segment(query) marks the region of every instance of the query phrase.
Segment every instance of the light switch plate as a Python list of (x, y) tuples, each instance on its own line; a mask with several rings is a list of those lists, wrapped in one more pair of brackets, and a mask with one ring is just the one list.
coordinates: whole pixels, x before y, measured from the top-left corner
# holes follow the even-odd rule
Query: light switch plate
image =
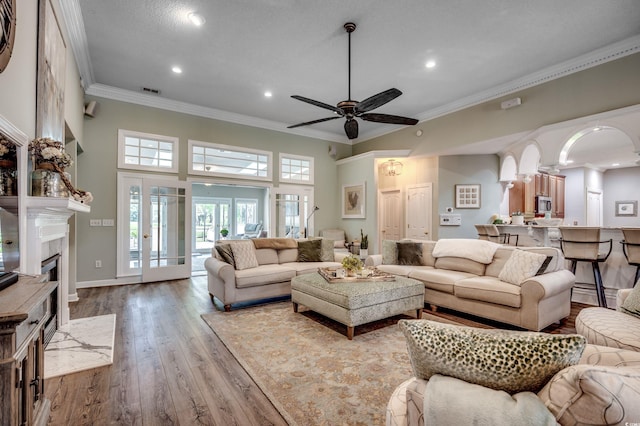
[(102, 226), (102, 220), (100, 219), (90, 219), (90, 225), (91, 227)]
[(103, 219), (102, 222), (102, 226), (114, 226), (114, 219)]
[(440, 214), (440, 225), (443, 226), (460, 226), (461, 224), (461, 215), (459, 214)]

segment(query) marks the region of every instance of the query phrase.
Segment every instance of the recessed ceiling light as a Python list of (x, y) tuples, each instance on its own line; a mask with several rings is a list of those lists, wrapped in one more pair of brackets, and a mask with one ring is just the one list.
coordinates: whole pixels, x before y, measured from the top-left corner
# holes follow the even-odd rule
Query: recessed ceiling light
[(431, 69), (435, 67), (436, 66), (436, 62), (434, 60), (430, 60), (426, 62), (425, 67), (429, 69)]
[(205, 22), (205, 20), (203, 16), (197, 13), (193, 12), (192, 12), (188, 14), (189, 21), (190, 20), (194, 25), (198, 26), (202, 26)]
[(621, 164), (619, 163), (612, 163), (612, 166), (615, 167), (619, 166)]
[(267, 90), (264, 94), (265, 97), (269, 98), (273, 96), (272, 92), (268, 91)]
[(567, 159), (566, 164), (570, 164), (574, 163), (574, 160), (568, 160)]
[(177, 66), (173, 66), (172, 69), (173, 72), (177, 74), (181, 74), (182, 73), (182, 69), (181, 68)]

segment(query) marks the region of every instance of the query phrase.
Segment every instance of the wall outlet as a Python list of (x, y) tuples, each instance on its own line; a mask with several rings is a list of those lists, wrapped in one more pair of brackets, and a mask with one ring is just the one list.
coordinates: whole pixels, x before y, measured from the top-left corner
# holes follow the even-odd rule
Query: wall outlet
[(95, 267), (98, 268), (102, 268), (102, 264), (101, 260), (96, 260), (95, 263)]
[(100, 219), (90, 219), (90, 226), (93, 227), (98, 226), (102, 226), (102, 220)]

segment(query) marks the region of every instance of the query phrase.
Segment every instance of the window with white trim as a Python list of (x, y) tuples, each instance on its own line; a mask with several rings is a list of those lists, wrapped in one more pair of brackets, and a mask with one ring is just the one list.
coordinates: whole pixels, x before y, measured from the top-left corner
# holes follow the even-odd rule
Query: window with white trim
[(301, 184), (314, 184), (314, 157), (301, 156), (283, 153), (281, 153), (279, 157), (280, 171), (280, 182), (287, 182)]
[(158, 171), (178, 173), (178, 145), (179, 139), (175, 137), (166, 136), (119, 129), (118, 134), (118, 168), (125, 169), (131, 169), (151, 171)]
[(272, 152), (204, 142), (189, 140), (190, 173), (199, 175), (233, 177), (246, 179), (267, 180), (271, 180), (272, 176)]

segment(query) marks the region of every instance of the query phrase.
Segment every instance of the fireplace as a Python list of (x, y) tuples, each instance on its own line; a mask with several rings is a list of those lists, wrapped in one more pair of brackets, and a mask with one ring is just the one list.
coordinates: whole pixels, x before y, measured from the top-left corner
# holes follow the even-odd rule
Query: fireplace
[[(55, 332), (58, 328), (58, 287), (50, 295), (50, 310), (51, 314), (47, 320), (43, 329), (44, 333), (44, 338), (43, 342), (45, 349), (55, 334)], [(41, 262), (41, 274), (48, 276), (48, 281), (58, 281), (58, 274), (61, 257), (61, 254), (55, 254)]]

